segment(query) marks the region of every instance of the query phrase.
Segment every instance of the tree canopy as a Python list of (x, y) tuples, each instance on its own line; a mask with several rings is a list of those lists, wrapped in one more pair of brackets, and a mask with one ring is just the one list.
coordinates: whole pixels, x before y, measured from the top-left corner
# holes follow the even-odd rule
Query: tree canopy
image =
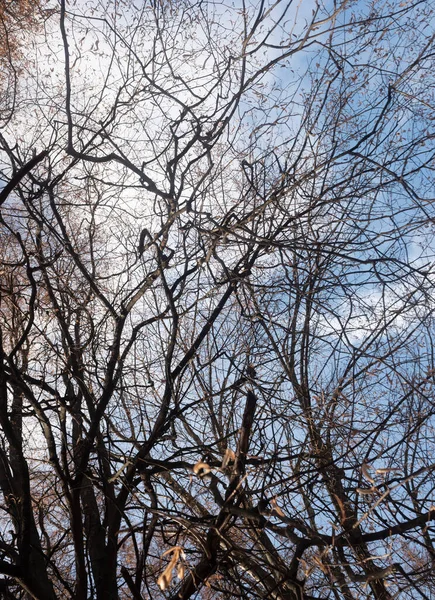
[(0, 81), (0, 592), (6, 600), (267, 599), (275, 600), (432, 598), (435, 592), (434, 333), (435, 4), (432, 0), (215, 1), (201, 0), (60, 0), (59, 4), (21, 2), (0, 2), (0, 23), (16, 42), (1, 42), (1, 60), (9, 69)]

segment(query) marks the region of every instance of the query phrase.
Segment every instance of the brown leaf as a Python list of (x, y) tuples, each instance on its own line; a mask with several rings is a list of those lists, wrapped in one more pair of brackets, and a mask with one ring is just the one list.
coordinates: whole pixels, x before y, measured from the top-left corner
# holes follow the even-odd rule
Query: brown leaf
[(225, 451), (224, 457), (223, 459), (221, 468), (224, 469), (231, 463), (235, 463), (236, 457), (235, 453), (232, 449), (228, 448)]
[(177, 576), (180, 580), (184, 578), (185, 570), (185, 568), (183, 564), (179, 564), (177, 567)]
[(386, 474), (392, 472), (396, 472), (401, 471), (401, 469), (395, 468), (377, 468), (376, 471), (377, 474)]
[(373, 478), (371, 476), (369, 472), (369, 469), (372, 468), (368, 463), (363, 463), (361, 467), (362, 472), (364, 476), (370, 483), (374, 484), (375, 482)]
[(164, 571), (159, 577), (157, 581), (157, 583), (161, 590), (164, 591), (168, 588), (171, 582), (172, 578), (172, 571), (174, 566), (173, 559), (172, 559)]
[(271, 504), (274, 510), (279, 516), (284, 517), (285, 517), (285, 513), (282, 510), (278, 505), (277, 502), (276, 497), (275, 497), (270, 500), (270, 504)]
[(319, 567), (322, 572), (326, 574), (328, 573), (328, 569), (326, 567), (323, 563), (320, 557), (315, 554), (312, 557), (313, 562)]
[(339, 507), (340, 512), (341, 516), (341, 524), (343, 525), (347, 518), (345, 508), (343, 503), (339, 497), (335, 494), (334, 495), (334, 496), (336, 500)]
[(377, 488), (373, 487), (369, 488), (356, 488), (357, 493), (361, 495), (371, 495), (377, 493)]
[(163, 552), (162, 557), (169, 554), (173, 554), (170, 561), (163, 572), (156, 581), (161, 590), (164, 591), (168, 588), (171, 583), (173, 576), (173, 570), (176, 566), (177, 573), (177, 577), (181, 580), (184, 576), (184, 564), (179, 564), (180, 558), (185, 559), (185, 554), (181, 546), (175, 546)]
[(203, 477), (209, 473), (210, 473), (212, 469), (211, 468), (207, 463), (200, 461), (199, 461), (194, 465), (193, 470), (193, 471), (199, 478)]

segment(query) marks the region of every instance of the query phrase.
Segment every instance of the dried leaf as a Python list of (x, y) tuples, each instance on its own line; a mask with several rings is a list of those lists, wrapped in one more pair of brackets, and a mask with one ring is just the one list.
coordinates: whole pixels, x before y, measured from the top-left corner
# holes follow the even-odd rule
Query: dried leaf
[(179, 564), (177, 567), (177, 576), (180, 580), (184, 578), (185, 570), (185, 568), (183, 564)]
[(112, 483), (116, 481), (122, 474), (126, 466), (129, 466), (129, 461), (127, 461), (116, 473), (108, 478), (108, 483)]
[(163, 572), (156, 581), (161, 590), (164, 591), (168, 588), (171, 583), (173, 576), (173, 571), (175, 567), (176, 569), (178, 578), (181, 579), (184, 577), (184, 566), (181, 562), (179, 564), (180, 558), (185, 559), (185, 554), (181, 546), (175, 546), (163, 552), (162, 557), (169, 554), (173, 554), (170, 561)]
[(212, 469), (211, 468), (207, 463), (200, 461), (199, 461), (194, 465), (193, 470), (193, 471), (199, 478), (203, 477), (209, 473), (210, 473)]
[(180, 546), (174, 546), (166, 550), (162, 555), (162, 557), (171, 553), (176, 556), (176, 560), (178, 560), (180, 556), (184, 559), (185, 558), (185, 554), (182, 547)]
[(339, 497), (335, 494), (334, 495), (334, 496), (336, 500), (339, 507), (340, 512), (341, 516), (341, 524), (343, 525), (347, 518), (345, 508), (343, 503)]
[(376, 493), (377, 492), (377, 488), (373, 487), (369, 488), (356, 488), (357, 493), (363, 495), (371, 495)]
[(285, 513), (282, 510), (278, 505), (277, 502), (276, 497), (275, 497), (270, 500), (270, 503), (274, 510), (279, 516), (284, 517), (285, 517)]
[(234, 463), (236, 459), (236, 457), (235, 453), (232, 449), (228, 448), (225, 451), (224, 457), (222, 463), (222, 469), (225, 469), (230, 463)]
[(161, 590), (164, 591), (168, 588), (171, 582), (172, 578), (172, 572), (174, 565), (173, 558), (164, 571), (159, 577), (157, 581), (157, 583)]
[(371, 476), (369, 472), (369, 469), (373, 468), (367, 463), (363, 463), (361, 467), (362, 472), (364, 476), (370, 483), (374, 484), (376, 482), (375, 481)]
[(396, 472), (401, 471), (401, 469), (395, 468), (380, 468), (376, 469), (376, 471), (377, 474), (386, 474), (392, 472)]
[(322, 572), (326, 574), (328, 573), (328, 569), (326, 567), (323, 563), (320, 557), (314, 554), (312, 557), (313, 562), (319, 567)]
[(304, 576), (307, 578), (313, 572), (314, 568), (314, 567), (309, 565), (307, 561), (301, 558), (298, 558), (298, 560), (302, 566), (302, 567), (304, 571)]

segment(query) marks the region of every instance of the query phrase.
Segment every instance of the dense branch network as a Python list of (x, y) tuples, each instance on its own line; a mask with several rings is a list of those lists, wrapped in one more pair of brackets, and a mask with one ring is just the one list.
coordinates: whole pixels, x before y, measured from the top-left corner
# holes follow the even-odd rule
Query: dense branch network
[[(434, 412), (433, 283), (434, 279), (433, 176), (433, 2), (407, 2), (395, 7), (379, 2), (293, 3), (146, 3), (61, 0), (59, 6), (42, 6), (19, 45), (28, 51), (5, 52), (14, 78), (0, 79), (0, 232), (2, 248), (0, 284), (0, 594), (7, 599), (72, 600), (269, 598), (274, 600), (431, 598), (434, 590)], [(12, 15), (9, 3), (0, 3), (0, 23), (11, 30)]]

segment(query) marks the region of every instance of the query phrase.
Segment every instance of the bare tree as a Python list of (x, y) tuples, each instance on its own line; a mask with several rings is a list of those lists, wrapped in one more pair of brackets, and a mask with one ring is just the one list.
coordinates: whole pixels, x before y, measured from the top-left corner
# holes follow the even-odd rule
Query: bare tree
[(0, 387), (0, 582), (2, 597), (18, 599), (270, 598), (275, 600), (433, 597), (434, 527), (435, 516), (433, 290), (434, 42), (432, 1), (289, 3), (157, 3), (60, 1), (60, 7), (44, 6), (43, 28), (24, 37), (26, 56), (9, 54), (10, 65), (21, 62), (15, 84), (5, 92), (3, 126), (0, 136), (1, 336)]

